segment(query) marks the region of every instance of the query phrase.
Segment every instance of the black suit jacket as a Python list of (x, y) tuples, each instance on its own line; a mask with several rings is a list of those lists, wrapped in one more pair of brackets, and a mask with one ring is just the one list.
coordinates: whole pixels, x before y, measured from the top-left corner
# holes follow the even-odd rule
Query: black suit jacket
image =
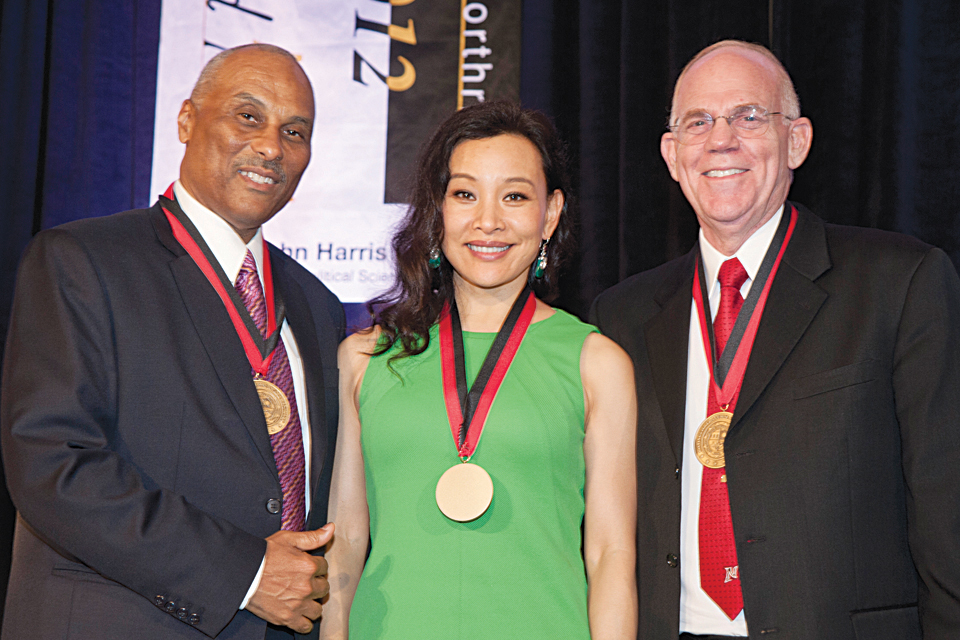
[[(264, 538), (280, 529), (280, 515), (266, 505), (282, 494), (264, 419), (243, 349), (222, 303), (195, 263), (177, 243), (158, 204), (150, 209), (79, 221), (39, 234), (26, 251), (19, 272), (4, 365), (0, 416), (7, 483), (18, 512), (13, 561), (2, 638), (222, 638), (263, 639), (267, 623), (238, 607), (266, 552)], [(274, 276), (303, 362), (312, 438), (308, 529), (324, 525), (337, 422), (336, 349), (345, 329), (341, 303), (314, 277), (279, 250), (270, 247)]]
[[(899, 234), (825, 224), (800, 205), (799, 222), (771, 289), (725, 446), (726, 472), (750, 639), (907, 640), (922, 637), (930, 639), (960, 638), (960, 280), (945, 253)], [(688, 342), (695, 250), (683, 257), (629, 279), (600, 295), (593, 306), (592, 321), (627, 350), (634, 359), (639, 403), (638, 446), (638, 572), (641, 639), (672, 640), (678, 636), (680, 576), (680, 493)]]

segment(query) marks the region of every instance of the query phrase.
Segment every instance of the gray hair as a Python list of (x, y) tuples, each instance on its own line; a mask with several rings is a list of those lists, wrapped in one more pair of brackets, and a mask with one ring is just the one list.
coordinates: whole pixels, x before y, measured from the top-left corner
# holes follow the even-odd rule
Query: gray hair
[(801, 114), (799, 98), (792, 81), (786, 69), (780, 60), (767, 48), (759, 44), (732, 39), (717, 42), (703, 49), (688, 62), (681, 72), (675, 84), (671, 105), (670, 120), (669, 124), (675, 124), (677, 115), (675, 114), (679, 86), (685, 75), (694, 64), (711, 53), (721, 48), (736, 47), (757, 53), (773, 63), (778, 77), (778, 89), (781, 100), (781, 110), (788, 118), (793, 119), (799, 118)]

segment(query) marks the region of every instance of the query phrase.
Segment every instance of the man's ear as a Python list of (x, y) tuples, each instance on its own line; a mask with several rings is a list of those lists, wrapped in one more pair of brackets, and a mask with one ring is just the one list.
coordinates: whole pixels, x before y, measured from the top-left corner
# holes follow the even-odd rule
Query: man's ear
[(675, 181), (679, 181), (676, 165), (677, 153), (677, 148), (678, 142), (671, 131), (663, 133), (661, 139), (660, 148), (661, 154), (666, 164), (671, 176)]
[(184, 144), (188, 143), (192, 135), (192, 131), (196, 116), (196, 105), (189, 99), (183, 101), (182, 105), (177, 117), (179, 141)]
[(811, 148), (813, 134), (811, 121), (805, 117), (801, 117), (791, 122), (789, 136), (789, 144), (788, 167), (792, 170), (797, 169), (805, 160)]

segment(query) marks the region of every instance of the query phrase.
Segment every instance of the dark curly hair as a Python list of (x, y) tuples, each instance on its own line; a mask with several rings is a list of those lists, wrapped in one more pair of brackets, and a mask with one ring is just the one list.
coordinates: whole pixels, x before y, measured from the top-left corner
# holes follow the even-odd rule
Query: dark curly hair
[(559, 189), (564, 195), (564, 206), (556, 229), (547, 246), (548, 265), (541, 278), (534, 278), (531, 264), (528, 280), (537, 296), (548, 302), (557, 296), (559, 269), (575, 243), (572, 199), (569, 186), (566, 149), (550, 120), (543, 114), (507, 101), (490, 101), (464, 108), (453, 115), (440, 126), (420, 153), (408, 210), (392, 240), (396, 269), (394, 285), (387, 292), (367, 303), (368, 310), (383, 332), (374, 354), (385, 353), (399, 340), (403, 348), (391, 360), (421, 353), (429, 346), (429, 328), (437, 322), (445, 302), (454, 298), (453, 269), (443, 256), (438, 270), (428, 266), (428, 254), (432, 248), (440, 246), (444, 228), (442, 209), (450, 176), (449, 163), (454, 149), (463, 141), (485, 139), (506, 134), (519, 135), (530, 141), (539, 150), (549, 195)]

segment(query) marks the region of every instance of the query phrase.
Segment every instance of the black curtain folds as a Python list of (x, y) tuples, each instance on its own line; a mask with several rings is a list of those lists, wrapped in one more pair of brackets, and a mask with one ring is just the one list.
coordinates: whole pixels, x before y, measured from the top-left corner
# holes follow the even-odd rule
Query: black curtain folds
[(4, 0), (0, 30), (0, 110), (6, 117), (1, 133), (5, 152), (0, 155), (0, 239), (0, 322), (5, 336), (16, 265), (27, 242), (35, 232), (75, 219), (106, 214), (148, 204), (160, 15), (160, 3), (155, 0)]
[[(960, 181), (960, 4), (938, 0), (743, 0), (735, 4), (701, 0), (523, 0), (522, 102), (552, 115), (571, 149), (574, 184), (580, 211), (580, 250), (569, 260), (558, 305), (583, 316), (596, 294), (624, 278), (686, 252), (696, 239), (697, 220), (659, 157), (659, 140), (665, 126), (673, 82), (686, 61), (704, 46), (723, 38), (739, 38), (767, 45), (782, 59), (795, 81), (804, 113), (814, 121), (814, 144), (808, 160), (796, 173), (791, 195), (829, 221), (903, 231), (942, 248), (960, 265), (960, 226), (956, 211)], [(66, 221), (148, 205), (160, 9), (158, 0), (3, 0), (0, 14), (0, 108), (3, 115), (0, 181), (0, 330), (5, 335), (16, 262), (34, 232)], [(0, 490), (0, 590), (4, 585), (13, 513)]]

